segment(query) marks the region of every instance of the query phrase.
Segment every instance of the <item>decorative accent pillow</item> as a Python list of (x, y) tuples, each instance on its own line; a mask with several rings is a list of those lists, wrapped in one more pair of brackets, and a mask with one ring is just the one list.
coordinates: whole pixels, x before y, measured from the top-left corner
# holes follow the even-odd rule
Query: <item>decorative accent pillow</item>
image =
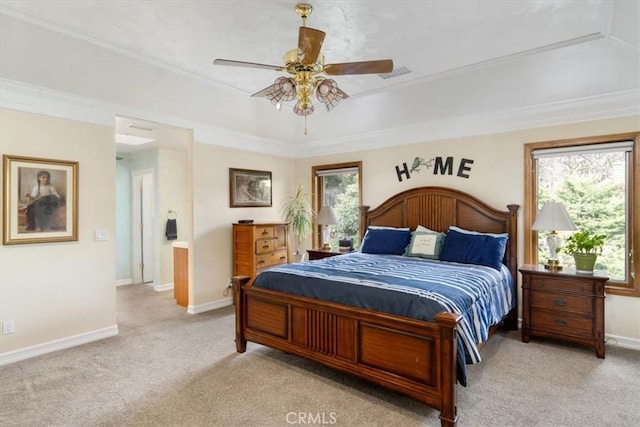
[(476, 231), (468, 230), (454, 226), (450, 226), (448, 230), (453, 230), (461, 233), (490, 236), (499, 239), (502, 245), (502, 250), (500, 258), (502, 260), (504, 256), (506, 250), (506, 246), (508, 239), (508, 233), (485, 233)]
[(404, 254), (405, 256), (416, 257), (431, 259), (439, 259), (445, 235), (444, 233), (416, 231), (412, 233), (410, 242)]
[(450, 229), (445, 237), (440, 257), (440, 261), (447, 261), (488, 266), (497, 270), (501, 269), (506, 238), (498, 238), (486, 234), (464, 233)]
[(388, 254), (403, 255), (411, 237), (411, 233), (409, 228), (403, 228), (381, 227), (369, 226), (366, 233), (360, 248), (360, 252), (374, 254)]

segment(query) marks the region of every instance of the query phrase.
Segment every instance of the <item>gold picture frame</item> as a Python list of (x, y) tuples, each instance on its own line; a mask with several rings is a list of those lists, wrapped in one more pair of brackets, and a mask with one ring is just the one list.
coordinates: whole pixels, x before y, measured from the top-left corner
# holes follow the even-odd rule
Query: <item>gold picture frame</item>
[(4, 180), (3, 185), (3, 245), (17, 244), (78, 241), (78, 162), (7, 155), (3, 155)]
[(229, 168), (229, 174), (230, 196), (230, 207), (272, 207), (272, 173), (268, 171)]

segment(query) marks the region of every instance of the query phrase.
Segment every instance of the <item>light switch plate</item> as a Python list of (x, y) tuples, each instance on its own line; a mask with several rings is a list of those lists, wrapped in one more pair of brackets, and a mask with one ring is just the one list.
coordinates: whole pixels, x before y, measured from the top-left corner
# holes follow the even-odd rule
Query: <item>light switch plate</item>
[(108, 234), (109, 236), (108, 230), (103, 229), (99, 229), (95, 231), (95, 240), (98, 241), (104, 241), (108, 240)]

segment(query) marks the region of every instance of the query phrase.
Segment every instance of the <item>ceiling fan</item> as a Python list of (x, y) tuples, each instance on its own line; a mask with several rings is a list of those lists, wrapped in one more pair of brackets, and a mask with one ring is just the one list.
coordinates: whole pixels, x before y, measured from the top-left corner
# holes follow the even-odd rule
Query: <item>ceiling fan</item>
[(319, 102), (325, 103), (328, 112), (349, 95), (340, 89), (335, 81), (324, 76), (332, 76), (362, 74), (379, 74), (393, 72), (393, 61), (389, 59), (329, 64), (325, 64), (321, 49), (326, 33), (306, 26), (306, 21), (313, 9), (310, 4), (298, 4), (295, 8), (296, 13), (302, 18), (302, 25), (299, 29), (298, 47), (287, 52), (284, 56), (284, 65), (280, 66), (224, 59), (216, 59), (212, 62), (217, 65), (248, 67), (288, 72), (293, 77), (278, 77), (272, 85), (252, 95), (252, 97), (266, 97), (277, 108), (281, 108), (281, 103), (296, 100), (293, 110), (296, 114), (305, 117), (313, 113), (314, 107), (312, 100), (313, 94)]

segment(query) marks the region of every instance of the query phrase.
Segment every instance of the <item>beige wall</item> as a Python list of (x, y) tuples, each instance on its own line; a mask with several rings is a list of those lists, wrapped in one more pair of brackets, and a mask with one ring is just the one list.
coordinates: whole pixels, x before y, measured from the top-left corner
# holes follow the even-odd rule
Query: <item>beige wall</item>
[(190, 190), (187, 182), (189, 167), (187, 161), (187, 150), (179, 150), (157, 149), (158, 158), (157, 179), (158, 207), (156, 211), (156, 227), (159, 231), (157, 238), (158, 245), (155, 246), (159, 250), (157, 271), (154, 276), (156, 284), (162, 285), (173, 283), (173, 252), (172, 241), (167, 240), (165, 234), (168, 211), (172, 209), (175, 213), (179, 241), (190, 241), (192, 228), (191, 221)]
[[(363, 162), (363, 204), (375, 207), (395, 193), (415, 187), (429, 185), (452, 187), (469, 193), (501, 209), (506, 209), (507, 204), (514, 203), (523, 206), (524, 194), (523, 144), (531, 142), (640, 131), (640, 116), (629, 117), (542, 128), (408, 145), (350, 153), (296, 160), (296, 179), (310, 187), (311, 166), (359, 160)], [(606, 301), (605, 329), (607, 334), (640, 341), (640, 298), (609, 296)], [(433, 169), (412, 174), (410, 179), (398, 180), (395, 166), (406, 162), (410, 169), (413, 159), (417, 156), (428, 160), (434, 157), (454, 157), (454, 171), (452, 176), (433, 174)], [(455, 176), (459, 162), (463, 157), (474, 161), (466, 179)], [(523, 234), (522, 223), (523, 215), (521, 208), (519, 232), (519, 260), (523, 257)], [(304, 246), (309, 248), (308, 240)]]
[[(3, 109), (0, 113), (0, 142), (2, 154), (66, 160), (79, 162), (78, 241), (69, 242), (9, 245), (0, 245), (0, 312), (2, 320), (13, 319), (15, 323), (15, 333), (11, 335), (0, 335), (0, 353), (5, 355), (12, 351), (98, 331), (116, 332), (115, 305), (115, 241), (114, 236), (115, 190), (115, 150), (113, 129), (106, 127)], [(94, 236), (95, 229), (109, 229), (109, 240), (96, 242)]]
[[(293, 191), (295, 184), (293, 173), (293, 163), (292, 159), (252, 153), (245, 151), (204, 144), (195, 142), (193, 153), (192, 168), (193, 192), (193, 221), (194, 227), (192, 255), (190, 259), (192, 271), (189, 304), (196, 307), (211, 303), (214, 308), (220, 300), (228, 298), (223, 294), (232, 274), (232, 223), (242, 219), (252, 219), (256, 222), (265, 221), (281, 221), (280, 207), (284, 198)], [(273, 207), (229, 208), (229, 167), (236, 168), (272, 171)]]
[[(185, 202), (191, 210), (179, 225), (193, 228), (190, 244), (190, 312), (195, 313), (229, 304), (229, 297), (223, 293), (232, 274), (231, 223), (246, 218), (262, 221), (279, 221), (281, 201), (293, 191), (299, 181), (309, 188), (311, 166), (355, 160), (363, 160), (364, 178), (363, 201), (373, 207), (399, 191), (422, 185), (440, 185), (454, 187), (475, 195), (498, 207), (523, 201), (523, 144), (527, 142), (633, 131), (640, 131), (640, 117), (631, 117), (452, 140), (440, 141), (298, 160), (197, 143), (179, 159), (168, 152), (161, 155), (163, 163), (170, 163), (174, 171), (185, 161), (187, 165), (186, 193), (161, 208)], [(1, 110), (0, 141), (2, 154), (8, 154), (79, 161), (79, 242), (0, 246), (0, 320), (14, 319), (16, 331), (13, 335), (0, 335), (0, 353), (5, 355), (58, 341), (72, 341), (73, 337), (116, 331), (115, 306), (115, 242), (114, 238), (115, 194), (115, 148), (112, 128), (8, 110)], [(269, 208), (229, 208), (229, 167), (272, 171), (273, 177), (273, 206)], [(608, 296), (606, 302), (606, 333), (638, 344), (640, 338), (640, 298)], [(395, 170), (395, 165), (411, 164), (416, 156), (425, 158), (453, 156), (457, 167), (461, 156), (473, 160), (468, 179), (451, 176), (436, 176), (423, 171), (399, 183)], [(95, 229), (107, 229), (111, 233), (108, 242), (95, 242)], [(184, 182), (176, 177), (166, 177), (171, 183), (162, 182), (179, 192)], [(163, 281), (169, 272), (162, 270)]]

